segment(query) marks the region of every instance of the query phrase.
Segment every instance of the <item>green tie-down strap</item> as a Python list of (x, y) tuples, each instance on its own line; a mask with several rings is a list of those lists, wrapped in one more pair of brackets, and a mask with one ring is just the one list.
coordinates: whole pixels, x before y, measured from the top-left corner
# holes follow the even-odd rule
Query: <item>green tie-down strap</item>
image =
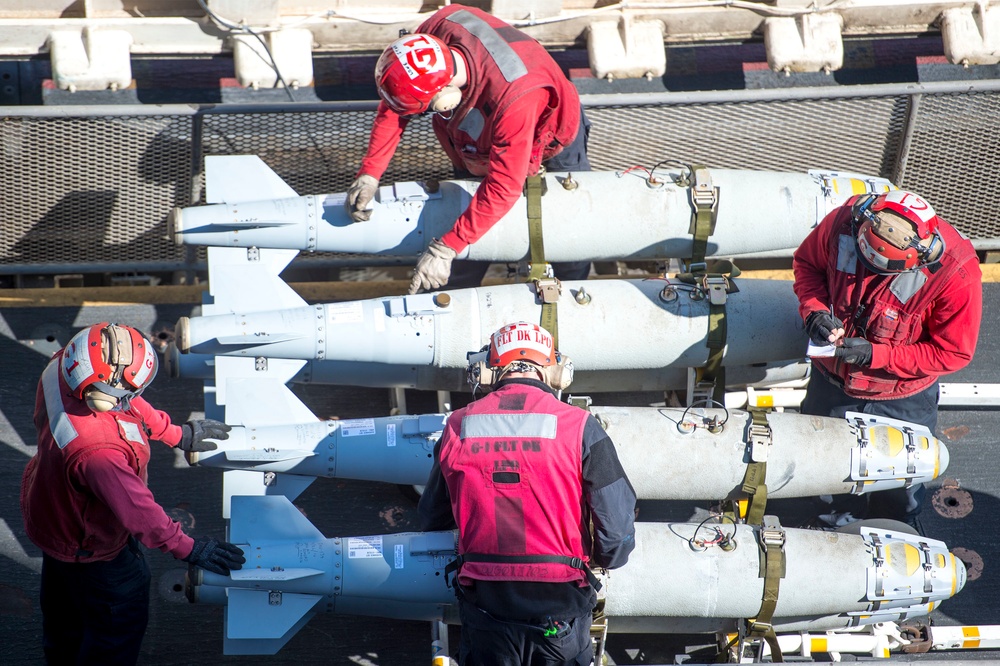
[(547, 189), (543, 174), (541, 173), (526, 178), (525, 191), (529, 237), (529, 257), (531, 266), (527, 280), (530, 282), (546, 276), (547, 271), (542, 230), (542, 211), (541, 198)]
[(771, 660), (776, 663), (783, 661), (781, 650), (772, 624), (772, 620), (778, 598), (780, 581), (786, 575), (786, 564), (784, 548), (786, 535), (784, 530), (773, 517), (769, 517), (759, 529), (758, 536), (762, 552), (759, 575), (764, 581), (762, 603), (757, 616), (747, 621), (747, 635), (751, 638), (759, 638), (765, 640), (771, 648)]
[(690, 186), (689, 192), (692, 209), (692, 217), (689, 231), (692, 235), (692, 247), (691, 270), (695, 272), (697, 265), (705, 265), (708, 237), (715, 232), (719, 195), (719, 190), (713, 185), (710, 173), (707, 167), (703, 165), (692, 165), (690, 169), (693, 181)]
[[(733, 279), (740, 274), (740, 270), (729, 261), (717, 261), (711, 267), (711, 272), (695, 272), (676, 274), (676, 280), (698, 287), (709, 300), (709, 315), (706, 345), (709, 349), (707, 360), (700, 373), (700, 380), (713, 384), (713, 400), (724, 405), (725, 381), (725, 371), (722, 363), (727, 339), (726, 303), (728, 295), (740, 291)], [(710, 268), (702, 264), (702, 268)]]
[(751, 417), (751, 423), (749, 429), (750, 462), (748, 463), (741, 490), (748, 496), (748, 504), (745, 519), (748, 524), (759, 526), (762, 522), (767, 500), (766, 469), (767, 456), (771, 445), (771, 430), (767, 420), (767, 410), (752, 408), (747, 411)]
[(557, 309), (558, 299), (561, 293), (561, 283), (558, 279), (549, 277), (534, 278), (536, 294), (541, 301), (541, 307), (540, 326), (551, 334), (553, 341), (553, 348), (558, 350), (558, 326)]

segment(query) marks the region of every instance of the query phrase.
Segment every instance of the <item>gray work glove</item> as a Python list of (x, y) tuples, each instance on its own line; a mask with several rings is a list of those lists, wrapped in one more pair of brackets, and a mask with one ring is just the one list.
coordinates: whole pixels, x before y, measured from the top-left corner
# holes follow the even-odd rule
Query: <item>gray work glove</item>
[(244, 551), (234, 544), (222, 541), (218, 541), (209, 537), (196, 537), (193, 549), (183, 560), (213, 573), (225, 576), (229, 575), (231, 570), (239, 570), (245, 562)]
[(438, 288), (446, 284), (450, 277), (452, 262), (457, 255), (456, 251), (437, 239), (433, 239), (427, 250), (419, 257), (409, 289), (408, 294), (416, 294), (420, 289), (429, 290)]
[(871, 364), (873, 351), (872, 344), (867, 340), (863, 338), (852, 337), (850, 338), (844, 338), (842, 346), (838, 346), (835, 351), (835, 357), (842, 359), (845, 363), (863, 366), (868, 366)]
[(217, 449), (217, 443), (210, 441), (203, 441), (208, 439), (223, 440), (228, 439), (228, 433), (232, 428), (228, 424), (212, 419), (192, 420), (182, 425), (182, 437), (180, 442), (177, 446), (180, 450), (188, 452), (203, 452)]
[(834, 316), (828, 311), (812, 311), (807, 317), (805, 321), (805, 329), (811, 341), (817, 345), (826, 345), (832, 342), (830, 338), (834, 335), (834, 331), (838, 329), (844, 330), (844, 323), (838, 318)]
[(367, 174), (362, 174), (352, 183), (347, 192), (345, 206), (349, 215), (354, 222), (361, 222), (370, 220), (372, 212), (368, 207), (378, 188), (379, 180)]

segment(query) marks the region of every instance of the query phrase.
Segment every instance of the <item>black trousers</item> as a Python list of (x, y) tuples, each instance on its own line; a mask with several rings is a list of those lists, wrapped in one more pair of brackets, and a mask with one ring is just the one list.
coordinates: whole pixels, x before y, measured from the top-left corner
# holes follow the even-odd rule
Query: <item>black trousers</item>
[(47, 665), (58, 665), (131, 666), (137, 663), (141, 644), (148, 623), (151, 574), (145, 558), (137, 544), (131, 538), (128, 544), (113, 560), (88, 563), (66, 563), (44, 555), (40, 598), (43, 617), (43, 645)]
[(592, 615), (566, 620), (563, 628), (553, 635), (547, 637), (542, 628), (526, 624), (500, 621), (486, 614), (468, 602), (460, 600), (461, 633), (459, 659), (459, 666), (589, 666), (594, 658), (590, 634)]
[[(591, 124), (581, 105), (580, 129), (575, 139), (558, 154), (544, 163), (547, 170), (575, 172), (592, 170), (587, 154)], [(486, 261), (462, 261), (453, 262), (451, 275), (446, 287), (450, 289), (478, 287), (491, 264)], [(553, 272), (556, 278), (564, 281), (585, 280), (589, 276), (591, 264), (588, 260), (576, 262), (552, 262)], [(470, 177), (468, 173), (461, 174), (456, 172), (456, 178)]]
[[(814, 369), (800, 411), (804, 414), (842, 418), (849, 411), (884, 416), (925, 426), (933, 433), (937, 433), (939, 386), (937, 382), (917, 394), (903, 398), (876, 401), (850, 397), (837, 385), (819, 371)], [(909, 487), (871, 493), (868, 497), (868, 518), (886, 518), (906, 521), (920, 513), (925, 493), (924, 484), (915, 484)]]

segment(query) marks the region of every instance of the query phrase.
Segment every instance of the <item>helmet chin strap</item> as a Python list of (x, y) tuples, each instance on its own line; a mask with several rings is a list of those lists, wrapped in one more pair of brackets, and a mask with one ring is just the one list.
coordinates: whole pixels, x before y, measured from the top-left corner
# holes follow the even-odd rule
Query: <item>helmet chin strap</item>
[(104, 413), (112, 410), (118, 406), (118, 399), (98, 391), (94, 390), (87, 393), (85, 399), (88, 408), (95, 412)]
[(107, 412), (118, 408), (123, 411), (129, 409), (131, 400), (142, 393), (142, 389), (135, 391), (114, 387), (104, 382), (97, 382), (91, 386), (84, 396), (86, 403), (90, 409), (96, 412)]

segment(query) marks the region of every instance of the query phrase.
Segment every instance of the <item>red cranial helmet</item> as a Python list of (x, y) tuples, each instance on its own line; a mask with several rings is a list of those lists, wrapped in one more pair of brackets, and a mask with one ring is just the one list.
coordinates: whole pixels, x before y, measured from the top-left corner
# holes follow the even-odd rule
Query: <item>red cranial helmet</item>
[(884, 274), (904, 272), (935, 261), (943, 251), (943, 240), (938, 231), (939, 219), (934, 210), (922, 197), (904, 190), (894, 190), (883, 194), (860, 200), (854, 207), (855, 220), (859, 225), (857, 229), (857, 247), (860, 259), (871, 271)]
[(415, 33), (406, 35), (395, 41), (383, 52), (376, 65), (375, 78), (379, 94), (392, 110), (401, 115), (412, 115), (426, 112), (435, 96), (450, 83), (456, 72), (454, 57), (447, 45), (440, 39), (428, 34)]
[(488, 363), (490, 367), (503, 368), (516, 361), (526, 361), (540, 367), (547, 367), (557, 363), (557, 354), (554, 348), (552, 336), (538, 325), (525, 322), (519, 322), (502, 327), (492, 335), (488, 351)]
[(131, 327), (102, 322), (83, 329), (74, 336), (66, 346), (61, 363), (61, 373), (74, 395), (91, 403), (95, 397), (103, 407), (106, 403), (107, 409), (90, 405), (99, 411), (107, 411), (120, 401), (127, 403), (128, 399), (139, 395), (152, 381), (158, 369), (158, 359), (147, 339), (137, 330)]

